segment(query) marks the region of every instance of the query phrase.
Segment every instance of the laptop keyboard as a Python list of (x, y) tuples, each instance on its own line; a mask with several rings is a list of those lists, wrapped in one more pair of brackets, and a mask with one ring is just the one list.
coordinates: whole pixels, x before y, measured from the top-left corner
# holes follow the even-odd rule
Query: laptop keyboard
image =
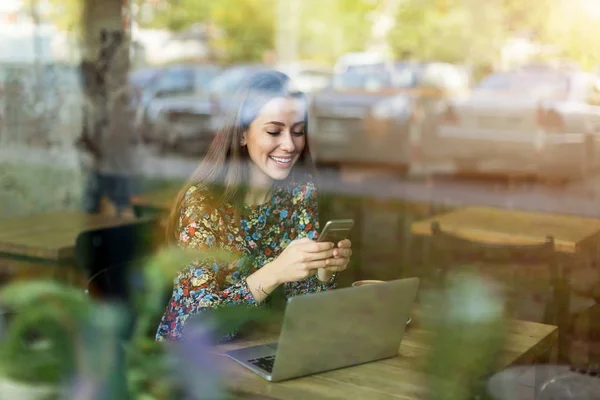
[(274, 355), (270, 356), (262, 357), (259, 358), (248, 360), (250, 363), (270, 373), (271, 373), (273, 368), (275, 357)]

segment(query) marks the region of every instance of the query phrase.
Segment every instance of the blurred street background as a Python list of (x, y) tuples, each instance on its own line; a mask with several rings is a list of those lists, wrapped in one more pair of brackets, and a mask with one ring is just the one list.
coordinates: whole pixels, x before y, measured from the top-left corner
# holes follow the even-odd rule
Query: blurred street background
[[(256, 72), (273, 69), (285, 72), (310, 101), (308, 139), (320, 174), (321, 219), (354, 218), (359, 222), (351, 235), (355, 251), (349, 271), (339, 275), (341, 287), (364, 278), (389, 280), (439, 268), (431, 260), (427, 240), (411, 232), (412, 223), (439, 213), (472, 205), (600, 218), (600, 0), (38, 0), (0, 0), (0, 220), (66, 210), (80, 210), (89, 164), (84, 142), (98, 132), (117, 134), (130, 166), (126, 174), (134, 176), (134, 195), (179, 187), (201, 161), (242, 81)], [(515, 317), (539, 322), (552, 293), (547, 284), (535, 293), (530, 281), (542, 281), (535, 271), (507, 296), (516, 300)], [(600, 271), (598, 260), (571, 281), (582, 299), (571, 302), (572, 307), (597, 306)], [(111, 213), (110, 205), (103, 205), (102, 212)]]
[[(319, 168), (347, 183), (380, 182), (382, 193), (388, 191), (438, 202), (499, 204), (510, 207), (552, 208), (558, 211), (595, 214), (593, 204), (600, 192), (599, 157), (595, 157), (600, 127), (599, 34), (600, 4), (592, 0), (537, 0), (533, 6), (514, 0), (473, 1), (469, 0), (372, 0), (298, 1), (114, 0), (107, 2), (75, 0), (9, 0), (0, 5), (0, 163), (4, 171), (1, 181), (11, 189), (11, 166), (46, 166), (66, 172), (61, 198), (44, 200), (45, 207), (76, 207), (82, 180), (76, 179), (81, 160), (75, 144), (84, 123), (84, 97), (80, 62), (97, 57), (103, 26), (125, 33), (117, 48), (129, 56), (122, 85), (134, 116), (136, 174), (143, 180), (186, 179), (209, 144), (233, 90), (247, 75), (271, 67), (286, 72), (311, 99), (311, 143)], [(4, 190), (4, 214), (29, 213), (28, 205)]]

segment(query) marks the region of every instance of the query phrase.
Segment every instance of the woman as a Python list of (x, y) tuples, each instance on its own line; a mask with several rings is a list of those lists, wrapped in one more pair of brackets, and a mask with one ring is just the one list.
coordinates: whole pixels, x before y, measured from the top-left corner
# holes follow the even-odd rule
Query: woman
[(319, 228), (316, 191), (313, 179), (314, 171), (307, 140), (307, 102), (303, 94), (289, 90), (289, 78), (282, 73), (271, 71), (255, 74), (240, 88), (234, 102), (200, 166), (178, 197), (171, 216), (168, 235), (174, 234), (179, 246), (196, 249), (214, 248), (233, 252), (237, 257), (236, 262), (226, 263), (211, 259), (200, 260), (182, 270), (175, 279), (173, 294), (158, 329), (157, 340), (180, 339), (184, 324), (188, 317), (208, 309), (229, 304), (262, 304), (278, 286), (284, 285), (286, 297), (334, 288), (335, 273), (345, 269), (351, 255), (351, 242), (347, 239), (336, 244), (315, 242)]

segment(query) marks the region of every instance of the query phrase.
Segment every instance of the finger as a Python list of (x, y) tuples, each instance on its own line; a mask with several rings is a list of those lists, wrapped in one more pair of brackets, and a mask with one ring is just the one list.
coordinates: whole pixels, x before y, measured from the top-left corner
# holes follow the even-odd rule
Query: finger
[(335, 249), (333, 252), (333, 256), (337, 258), (350, 258), (352, 254), (352, 250), (347, 248), (343, 249)]
[[(323, 270), (330, 274), (332, 274), (340, 271), (338, 267), (324, 267)], [(317, 273), (316, 271), (315, 273)]]
[(343, 240), (338, 242), (338, 248), (351, 248), (352, 245), (350, 240), (349, 239), (345, 239)]
[(334, 244), (330, 242), (313, 242), (309, 243), (303, 244), (304, 248), (302, 249), (310, 253), (318, 253), (333, 249), (334, 248)]
[(325, 250), (325, 251), (310, 253), (307, 252), (305, 255), (307, 261), (321, 260), (325, 260), (330, 259), (334, 257), (334, 249)]
[(348, 264), (349, 260), (345, 258), (332, 258), (327, 260), (326, 261), (326, 265), (329, 267), (337, 267), (344, 266)]
[(305, 268), (308, 270), (315, 270), (321, 268), (325, 268), (326, 266), (326, 260), (315, 260), (307, 263), (306, 262)]
[(328, 266), (324, 268), (326, 270), (331, 273), (340, 272), (346, 269), (347, 267), (347, 265), (345, 263), (344, 265), (334, 266)]

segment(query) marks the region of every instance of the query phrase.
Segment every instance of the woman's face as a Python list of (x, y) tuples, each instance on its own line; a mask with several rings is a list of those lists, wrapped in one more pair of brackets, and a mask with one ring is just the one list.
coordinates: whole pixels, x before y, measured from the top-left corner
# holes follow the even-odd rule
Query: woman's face
[(258, 186), (271, 184), (273, 180), (282, 180), (286, 178), (302, 152), (305, 146), (306, 139), (304, 118), (305, 112), (305, 102), (299, 99), (278, 97), (269, 101), (263, 106), (258, 115), (243, 135), (242, 144), (246, 146), (251, 160), (250, 183)]

